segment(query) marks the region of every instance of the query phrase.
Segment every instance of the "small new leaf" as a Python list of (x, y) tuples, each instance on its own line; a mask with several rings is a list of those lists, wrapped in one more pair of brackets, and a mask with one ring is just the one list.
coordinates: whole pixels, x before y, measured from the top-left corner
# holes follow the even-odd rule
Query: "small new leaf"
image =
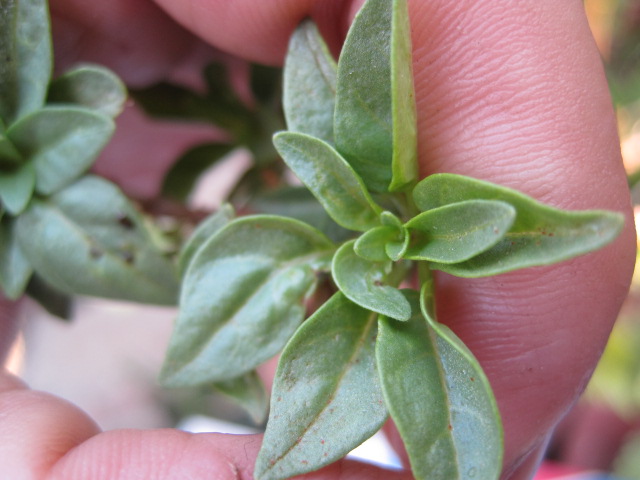
[(410, 245), (404, 257), (408, 259), (445, 263), (455, 263), (467, 260), (492, 247), (503, 238), (513, 223), (516, 216), (516, 210), (505, 202), (490, 200), (469, 200), (428, 210), (418, 215), (405, 224), (411, 235)]
[(336, 64), (314, 23), (310, 20), (305, 20), (299, 26), (291, 37), (284, 69), (284, 79), (283, 104), (288, 130), (307, 134), (333, 144), (333, 121), (336, 90)]
[(314, 195), (337, 224), (349, 229), (359, 231), (365, 231), (380, 224), (379, 217), (382, 210), (371, 198), (362, 181), (345, 160), (328, 144), (321, 140), (304, 134), (291, 132), (282, 132), (275, 135), (273, 140), (276, 148), (287, 164)]
[(110, 138), (114, 130), (114, 123), (109, 117), (83, 107), (45, 107), (23, 118), (7, 130), (7, 135), (26, 160), (32, 161), (36, 174), (36, 189), (38, 193), (49, 195), (56, 192), (76, 179), (88, 169)]
[(409, 319), (411, 315), (411, 306), (402, 293), (394, 286), (389, 285), (389, 276), (391, 268), (391, 261), (381, 262), (371, 262), (357, 255), (354, 249), (355, 241), (349, 241), (340, 247), (334, 257), (332, 265), (333, 279), (342, 292), (352, 301), (362, 307), (392, 318), (403, 321)]
[(502, 432), (499, 414), (490, 386), (477, 361), (468, 350), (450, 330), (430, 319), (428, 324), (421, 312), (416, 292), (406, 292), (413, 309), (412, 318), (406, 322), (397, 322), (384, 317), (380, 317), (378, 339), (376, 345), (376, 356), (386, 403), (402, 438), (409, 457), (414, 477), (418, 480), (441, 480), (479, 478), (488, 480), (498, 478), (502, 467)]
[(479, 277), (499, 274), (521, 268), (555, 263), (599, 249), (614, 240), (622, 229), (624, 220), (621, 214), (601, 210), (571, 211), (559, 210), (543, 204), (519, 192), (497, 185), (463, 176), (451, 174), (438, 174), (427, 177), (414, 188), (415, 204), (424, 211), (471, 199), (495, 200), (507, 203), (516, 209), (516, 218), (506, 235), (490, 249), (464, 262), (453, 264), (433, 263), (432, 268), (463, 277)]
[(87, 176), (72, 185), (45, 200), (33, 200), (28, 208), (18, 217), (16, 226), (19, 244), (34, 269), (43, 279), (63, 292), (151, 303), (174, 305), (177, 298), (177, 278), (173, 264), (154, 245), (151, 234), (141, 216), (125, 196), (113, 184), (97, 177)]
[(282, 480), (323, 467), (339, 459), (372, 435), (381, 427), (387, 417), (375, 363), (374, 349), (376, 334), (376, 314), (359, 307), (351, 302), (340, 293), (337, 293), (304, 323), (287, 345), (280, 360), (274, 383), (270, 413), (262, 447), (256, 462), (255, 475), (258, 480)]
[(304, 318), (304, 301), (313, 290), (317, 282), (316, 272), (327, 269), (334, 246), (324, 235), (306, 224), (282, 217), (266, 216), (253, 216), (236, 219), (220, 230), (197, 250), (184, 276), (180, 300), (181, 307), (161, 375), (162, 382), (167, 386), (186, 386), (228, 380), (244, 374), (278, 353)]
[(121, 80), (111, 71), (103, 67), (95, 65), (83, 65), (66, 72), (51, 83), (47, 99), (48, 103), (59, 103), (83, 106), (113, 118), (117, 116), (122, 110), (127, 97), (127, 91)]

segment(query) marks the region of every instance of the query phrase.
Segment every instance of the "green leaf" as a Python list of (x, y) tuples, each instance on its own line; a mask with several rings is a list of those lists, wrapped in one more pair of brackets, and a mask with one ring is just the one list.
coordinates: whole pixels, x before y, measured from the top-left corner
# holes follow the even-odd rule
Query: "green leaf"
[(379, 320), (379, 333), (376, 345), (376, 356), (386, 403), (404, 442), (410, 461), (413, 475), (417, 480), (484, 479), (498, 479), (502, 466), (502, 429), (498, 410), (489, 384), (477, 361), (457, 337), (446, 327), (431, 320), (427, 323), (420, 311), (416, 292), (407, 292), (413, 307), (413, 316), (408, 322), (398, 322), (382, 316)]
[(12, 143), (5, 135), (4, 129), (0, 128), (0, 169), (6, 168), (10, 168), (16, 165), (23, 163), (23, 159), (18, 151)]
[(416, 124), (411, 57), (410, 32), (405, 0), (369, 0), (356, 16), (347, 36), (338, 64), (334, 132), (337, 147), (372, 191), (398, 190), (417, 179), (416, 144)]
[(384, 262), (390, 260), (386, 252), (386, 245), (390, 242), (398, 239), (399, 228), (383, 225), (378, 227), (373, 228), (366, 232), (357, 239), (354, 245), (354, 252), (360, 257), (371, 262)]
[(467, 260), (492, 247), (502, 239), (514, 222), (516, 215), (515, 209), (505, 202), (493, 200), (469, 200), (447, 205), (429, 210), (418, 215), (405, 224), (411, 235), (411, 243), (404, 257), (409, 259), (446, 263), (455, 263)]
[(161, 381), (167, 386), (185, 386), (227, 380), (242, 375), (279, 352), (303, 319), (305, 310), (303, 303), (317, 284), (316, 272), (327, 269), (330, 256), (334, 248), (332, 243), (318, 231), (303, 223), (282, 217), (252, 216), (233, 220), (199, 248), (184, 276), (180, 301), (181, 308), (161, 375)]
[(256, 462), (255, 475), (257, 480), (277, 480), (312, 471), (336, 461), (376, 432), (382, 425), (387, 417), (375, 365), (374, 348), (376, 333), (376, 315), (350, 302), (338, 292), (304, 323), (287, 345), (280, 360), (274, 384), (269, 418), (262, 447)]
[(364, 259), (357, 255), (354, 250), (355, 241), (349, 241), (340, 247), (334, 257), (332, 264), (333, 279), (341, 291), (352, 301), (362, 307), (398, 320), (408, 320), (411, 315), (411, 306), (402, 293), (394, 286), (390, 286), (391, 262), (372, 262)]
[(46, 0), (3, 0), (0, 6), (0, 53), (2, 60), (0, 64), (0, 116), (8, 125), (39, 108), (44, 104), (52, 67), (52, 57), (48, 8)]
[(323, 206), (327, 212), (339, 225), (352, 230), (365, 231), (380, 224), (379, 219), (381, 208), (374, 203), (361, 180), (345, 160), (326, 142), (304, 134), (291, 132), (280, 132), (274, 136), (274, 145), (287, 164), (314, 195)]
[(180, 252), (178, 260), (178, 268), (181, 275), (183, 275), (194, 256), (197, 252), (207, 241), (211, 237), (230, 222), (235, 216), (235, 212), (232, 206), (228, 204), (223, 204), (220, 209), (202, 221), (193, 232), (186, 243), (183, 246)]
[(490, 183), (454, 174), (436, 174), (428, 177), (417, 185), (414, 190), (415, 204), (423, 211), (471, 199), (498, 200), (509, 204), (516, 209), (516, 218), (508, 233), (493, 247), (465, 262), (454, 264), (433, 263), (432, 268), (463, 277), (479, 277), (498, 274), (521, 268), (551, 264), (593, 251), (613, 241), (622, 229), (624, 221), (621, 214), (598, 210), (578, 211), (564, 211), (542, 204), (519, 192)]
[(48, 94), (48, 102), (80, 105), (113, 118), (117, 116), (122, 110), (127, 97), (126, 88), (120, 79), (110, 70), (101, 66), (93, 65), (83, 65), (66, 72), (51, 83)]
[(31, 276), (26, 288), (26, 293), (49, 313), (63, 320), (70, 320), (73, 308), (73, 298), (69, 295), (61, 292), (41, 279), (37, 274)]
[(284, 75), (283, 103), (288, 130), (305, 133), (330, 143), (334, 144), (333, 129), (333, 120), (335, 104), (336, 86), (336, 64), (321, 36), (315, 24), (310, 20), (305, 20), (299, 26), (291, 37), (285, 62)]
[(180, 201), (185, 202), (194, 188), (199, 177), (208, 169), (228, 154), (235, 148), (233, 144), (219, 143), (208, 143), (199, 145), (189, 149), (179, 157), (165, 176), (162, 187), (162, 194)]
[(227, 397), (242, 407), (256, 424), (261, 424), (266, 418), (269, 407), (269, 400), (267, 392), (264, 385), (259, 376), (254, 370), (244, 375), (230, 380), (215, 383), (213, 386), (215, 390)]
[(110, 138), (114, 130), (113, 121), (108, 117), (83, 107), (45, 107), (23, 118), (6, 131), (8, 136), (22, 155), (33, 163), (36, 173), (36, 189), (40, 194), (49, 195), (56, 192), (76, 179), (88, 169)]
[(341, 242), (352, 236), (352, 232), (340, 226), (331, 219), (322, 206), (306, 187), (294, 187), (286, 186), (278, 189), (256, 194), (248, 205), (248, 209), (255, 212), (290, 217), (305, 222), (321, 231), (334, 242)]
[(10, 170), (0, 170), (0, 200), (5, 209), (12, 215), (17, 215), (25, 209), (31, 198), (33, 193), (36, 179), (34, 168), (29, 162)]
[(141, 302), (174, 305), (177, 297), (177, 278), (173, 265), (155, 246), (143, 219), (126, 197), (113, 184), (97, 177), (87, 176), (65, 189), (45, 200), (33, 200), (27, 210), (17, 220), (17, 232), (20, 246), (38, 274), (47, 282), (66, 293), (97, 296)]
[(2, 218), (0, 222), (0, 286), (4, 295), (8, 298), (14, 300), (20, 297), (23, 293), (26, 287), (28, 281), (32, 273), (31, 265), (20, 247), (16, 237), (15, 228), (15, 220), (10, 218)]

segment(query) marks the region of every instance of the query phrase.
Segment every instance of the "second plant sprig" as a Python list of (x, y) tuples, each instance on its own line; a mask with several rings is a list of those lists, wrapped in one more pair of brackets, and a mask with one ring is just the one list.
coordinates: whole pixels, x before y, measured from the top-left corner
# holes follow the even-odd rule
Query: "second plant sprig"
[[(543, 205), (516, 191), (463, 176), (438, 173), (418, 182), (416, 158), (416, 125), (407, 1), (368, 0), (356, 17), (336, 65), (312, 22), (305, 21), (292, 36), (285, 68), (284, 105), (289, 130), (273, 137), (275, 146), (287, 164), (340, 226), (354, 232), (354, 237), (337, 246), (317, 230), (299, 221), (275, 216), (254, 216), (232, 220), (229, 210), (216, 215), (183, 251), (184, 277), (179, 315), (162, 376), (167, 385), (189, 385), (210, 382), (235, 386), (239, 398), (246, 384), (259, 393), (254, 368), (284, 348), (274, 383), (266, 432), (255, 470), (256, 479), (284, 479), (320, 468), (342, 457), (377, 431), (391, 414), (405, 444), (416, 479), (499, 478), (502, 462), (502, 427), (492, 389), (477, 360), (454, 333), (436, 320), (431, 269), (466, 277), (478, 277), (561, 261), (602, 247), (616, 237), (624, 222), (619, 214), (601, 211), (565, 212)], [(339, 290), (304, 323), (304, 302), (312, 296), (325, 271)], [(398, 288), (418, 270), (419, 291)]]

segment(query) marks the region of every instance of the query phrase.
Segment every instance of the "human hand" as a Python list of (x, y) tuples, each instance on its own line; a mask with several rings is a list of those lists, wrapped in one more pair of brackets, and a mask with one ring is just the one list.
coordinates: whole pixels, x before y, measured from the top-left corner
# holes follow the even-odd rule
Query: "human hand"
[[(475, 353), (493, 385), (505, 426), (505, 478), (526, 478), (530, 476), (551, 429), (578, 396), (598, 358), (627, 288), (634, 261), (634, 236), (615, 123), (606, 83), (580, 2), (482, 0), (470, 3), (437, 0), (411, 3), (420, 160), (423, 174), (441, 171), (459, 173), (513, 187), (554, 206), (571, 209), (604, 208), (625, 212), (628, 219), (626, 230), (614, 245), (594, 254), (550, 267), (531, 269), (483, 279), (466, 280), (438, 275), (439, 320), (449, 325)], [(11, 416), (0, 417), (0, 447), (10, 452), (10, 467), (42, 479), (50, 469), (53, 478), (177, 478), (181, 476), (232, 478), (232, 464), (241, 478), (249, 477), (260, 442), (256, 437), (194, 436), (173, 431), (98, 433), (90, 419), (59, 399), (14, 388), (14, 381), (7, 381), (9, 392), (0, 397), (0, 408), (11, 408)], [(221, 0), (157, 0), (175, 19), (213, 45), (244, 58), (271, 63), (281, 62), (289, 35), (300, 19), (311, 14), (336, 49), (361, 2), (330, 0), (225, 1)], [(193, 40), (142, 0), (109, 2), (102, 15), (95, 15), (77, 0), (52, 0), (54, 11), (64, 11), (83, 22), (98, 22), (107, 37), (128, 39), (135, 61), (111, 64), (121, 75), (138, 68), (152, 78), (166, 74), (175, 58), (153, 41), (162, 30), (162, 45), (172, 46), (166, 28), (184, 43), (176, 50), (192, 48)], [(343, 463), (306, 478), (375, 478), (376, 469)], [(133, 32), (127, 13), (144, 30)], [(107, 59), (119, 52), (103, 53)]]

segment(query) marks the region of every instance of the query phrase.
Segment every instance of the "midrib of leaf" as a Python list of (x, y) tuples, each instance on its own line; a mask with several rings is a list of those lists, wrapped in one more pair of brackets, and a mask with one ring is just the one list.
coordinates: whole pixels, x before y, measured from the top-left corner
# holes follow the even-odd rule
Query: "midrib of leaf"
[[(132, 270), (135, 275), (142, 280), (161, 288), (164, 291), (167, 287), (163, 284), (155, 281), (153, 277), (145, 276), (142, 271), (136, 268), (132, 268), (132, 266), (125, 261), (125, 259), (109, 250), (105, 250), (104, 253), (108, 256), (115, 259), (128, 270)], [(66, 216), (63, 210), (52, 204), (45, 204), (49, 207), (60, 217), (62, 218), (63, 222), (70, 226), (71, 229), (79, 233), (81, 238), (84, 238), (89, 248), (92, 244), (90, 235), (88, 235)]]
[[(318, 411), (312, 420), (304, 429), (297, 439), (303, 438), (310, 429), (316, 422), (321, 415), (327, 410), (333, 401), (339, 389), (339, 387), (350, 368), (355, 363), (354, 361), (363, 348), (366, 339), (371, 329), (375, 324), (377, 316), (376, 312), (371, 312), (369, 317), (368, 324), (364, 330), (357, 343), (357, 348), (355, 348), (353, 353), (345, 364), (345, 367), (334, 383), (335, 387), (329, 397), (325, 407)], [(265, 471), (271, 470), (281, 460), (289, 454), (298, 444), (296, 441), (289, 448), (276, 459), (274, 461), (269, 463), (269, 467)]]
[[(336, 92), (336, 87), (335, 82), (332, 82), (330, 77), (326, 74), (325, 70), (322, 66), (322, 61), (321, 63), (320, 58), (324, 57), (321, 46), (320, 48), (320, 52), (318, 52), (318, 48), (312, 48), (313, 54), (312, 58), (317, 67), (317, 69), (323, 77), (325, 83), (335, 96)], [(306, 35), (307, 44), (313, 46), (314, 44), (311, 32), (307, 30)], [(335, 69), (335, 63), (332, 63), (332, 65)]]
[[(283, 270), (299, 266), (306, 263), (311, 264), (311, 260), (317, 260), (331, 250), (326, 251), (318, 252), (301, 257), (296, 257), (296, 259), (280, 264), (284, 267), (276, 270), (273, 270), (252, 290), (246, 293), (242, 301), (236, 304), (227, 317), (228, 321), (222, 322), (216, 325), (210, 330), (208, 335), (197, 345), (192, 345), (189, 350), (190, 355), (186, 358), (190, 362), (197, 358), (207, 346), (212, 338), (221, 330), (235, 323), (240, 312), (250, 301), (254, 297), (275, 277), (283, 271)], [(265, 262), (266, 265), (273, 266), (275, 262)]]

